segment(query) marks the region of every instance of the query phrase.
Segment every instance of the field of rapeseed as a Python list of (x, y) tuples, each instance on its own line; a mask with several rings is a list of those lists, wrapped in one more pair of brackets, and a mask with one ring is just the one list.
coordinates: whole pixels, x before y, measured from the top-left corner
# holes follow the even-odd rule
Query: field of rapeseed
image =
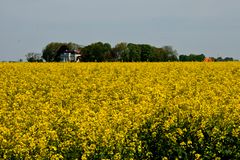
[(218, 63), (201, 63), (0, 63), (0, 159), (136, 159), (240, 159), (240, 62)]

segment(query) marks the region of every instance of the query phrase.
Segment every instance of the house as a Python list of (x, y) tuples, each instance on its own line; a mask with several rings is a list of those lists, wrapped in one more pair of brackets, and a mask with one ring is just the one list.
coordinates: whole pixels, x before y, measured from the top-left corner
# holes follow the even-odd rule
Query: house
[(81, 58), (80, 50), (65, 50), (64, 52), (60, 54), (60, 61), (63, 62), (79, 62)]
[(204, 57), (204, 62), (214, 62), (214, 59), (211, 57), (206, 57), (205, 59)]

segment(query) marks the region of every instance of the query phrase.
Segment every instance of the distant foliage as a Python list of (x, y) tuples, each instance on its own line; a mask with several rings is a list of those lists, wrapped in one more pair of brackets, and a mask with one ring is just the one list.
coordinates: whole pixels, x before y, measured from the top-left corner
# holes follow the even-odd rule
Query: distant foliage
[(77, 44), (71, 42), (69, 43), (52, 42), (50, 43), (43, 49), (42, 54), (42, 58), (47, 62), (59, 62), (60, 60), (60, 54), (65, 52), (67, 50), (72, 50), (81, 49), (81, 46)]
[(94, 43), (83, 48), (81, 53), (82, 55), (82, 61), (89, 62), (97, 62), (110, 61), (112, 59), (111, 50), (111, 45), (107, 43), (97, 42), (98, 43)]
[[(128, 159), (240, 159), (240, 95), (240, 62), (222, 63), (194, 63), (190, 62), (182, 63), (169, 62), (171, 63), (38, 63), (0, 63), (1, 72), (0, 77), (1, 86), (0, 91), (0, 159), (113, 159), (117, 160)], [(116, 54), (127, 53), (126, 45), (122, 44), (123, 53), (116, 49)], [(146, 49), (144, 53), (148, 51), (149, 46), (142, 46)], [(96, 43), (96, 47), (105, 45)]]
[[(109, 43), (98, 42), (85, 46), (79, 45), (75, 43), (67, 43), (51, 42), (43, 49), (42, 54), (42, 58), (47, 62), (60, 62), (60, 55), (67, 50), (77, 50), (81, 51), (81, 57), (80, 61), (87, 62), (117, 62), (115, 61), (124, 62), (161, 62), (178, 61), (187, 62), (187, 61), (191, 62), (195, 61), (196, 62), (203, 62), (205, 58), (208, 58), (203, 54), (194, 54), (184, 55), (182, 54), (178, 56), (177, 50), (176, 50), (171, 46), (164, 46), (160, 48), (158, 47), (152, 46), (148, 44), (138, 44), (122, 42), (117, 44), (112, 48)], [(224, 58), (220, 57), (216, 58), (212, 57), (208, 57), (215, 61), (234, 61), (233, 57), (228, 57)]]
[(205, 55), (203, 54), (198, 55), (194, 54), (189, 54), (191, 55), (180, 55), (179, 57), (179, 61), (196, 61), (200, 62), (204, 61), (205, 57)]
[(174, 61), (178, 61), (177, 55), (177, 51), (170, 46), (166, 46), (159, 48), (146, 44), (142, 44), (126, 43), (122, 42), (118, 44), (112, 48), (110, 44), (101, 42), (93, 43), (84, 47), (73, 43), (66, 43), (50, 42), (43, 50), (43, 54), (42, 56), (45, 61), (50, 62), (60, 62), (60, 55), (67, 50), (72, 50), (76, 49), (81, 50), (81, 61), (86, 62), (110, 62), (114, 61), (133, 62), (145, 62), (149, 61), (154, 62)]
[[(29, 53), (26, 55), (25, 55), (28, 62), (43, 62), (43, 60), (41, 56), (41, 54), (32, 52), (30, 53)], [(21, 62), (23, 60), (20, 59), (19, 61)]]

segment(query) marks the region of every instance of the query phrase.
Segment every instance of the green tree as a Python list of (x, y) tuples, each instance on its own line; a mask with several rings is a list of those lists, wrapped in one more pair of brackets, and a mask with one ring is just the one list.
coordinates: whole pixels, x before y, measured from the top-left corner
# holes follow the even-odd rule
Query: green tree
[(96, 61), (99, 62), (108, 61), (111, 57), (111, 45), (108, 43), (96, 42), (98, 43), (94, 43), (83, 48), (81, 54), (82, 52), (82, 59), (83, 61), (92, 62)]
[(161, 48), (154, 48), (152, 53), (151, 53), (149, 57), (149, 61), (154, 62), (160, 62), (165, 60), (167, 56), (166, 55), (163, 49)]
[(139, 45), (131, 43), (130, 42), (127, 46), (129, 50), (129, 61), (134, 62), (141, 61), (141, 49)]
[(161, 48), (153, 48), (153, 50), (149, 57), (149, 60), (152, 62), (159, 62), (174, 61), (178, 61), (177, 55), (177, 51), (176, 50), (172, 50), (174, 49), (170, 46), (165, 46)]
[(225, 56), (224, 61), (232, 61), (235, 60), (231, 57), (226, 57)]
[(223, 58), (221, 57), (217, 57), (216, 61), (223, 61)]
[(185, 55), (180, 55), (179, 57), (179, 61), (184, 61), (182, 62), (186, 61), (189, 61), (189, 56)]
[(205, 55), (203, 54), (199, 54), (201, 55), (196, 55), (195, 60), (199, 62), (200, 62), (204, 61), (205, 57)]
[(68, 43), (67, 42), (67, 47), (71, 50), (78, 50), (82, 48), (83, 48), (83, 46), (72, 42)]
[(161, 48), (163, 49), (163, 53), (164, 54), (166, 55), (164, 61), (177, 61), (178, 60), (177, 55), (177, 50), (174, 50), (172, 46), (165, 46)]
[(28, 62), (43, 62), (42, 57), (41, 59), (41, 54), (32, 52), (31, 52), (29, 53), (28, 53), (25, 55)]
[(42, 54), (43, 59), (47, 62), (53, 62), (58, 60), (58, 51), (62, 45), (66, 45), (65, 43), (53, 42), (50, 43), (43, 49)]
[(179, 61), (196, 61), (200, 62), (204, 61), (205, 57), (205, 55), (203, 54), (198, 54), (200, 55), (195, 54), (191, 54), (189, 55), (180, 55), (179, 57)]
[(112, 50), (112, 56), (114, 60), (115, 58), (115, 61), (122, 61), (126, 62), (129, 61), (129, 50), (127, 46), (127, 43), (123, 42), (116, 44), (114, 48)]
[(151, 46), (147, 44), (142, 44), (138, 46), (141, 48), (141, 60), (142, 62), (147, 61), (149, 61), (150, 56), (153, 52), (154, 51), (154, 47)]

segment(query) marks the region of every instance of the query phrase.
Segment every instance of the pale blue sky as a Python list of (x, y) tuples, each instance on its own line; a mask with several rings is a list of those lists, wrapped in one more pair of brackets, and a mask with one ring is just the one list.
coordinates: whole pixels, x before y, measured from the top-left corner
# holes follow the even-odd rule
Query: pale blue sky
[(236, 59), (240, 59), (240, 0), (203, 0), (199, 1), (191, 0), (112, 0), (1, 0), (0, 5), (0, 61), (5, 60), (12, 60), (25, 59), (24, 55), (30, 52), (37, 52), (41, 53), (42, 49), (50, 42), (74, 42), (83, 45), (87, 45), (97, 41), (108, 42), (113, 46), (119, 42), (145, 43), (160, 47), (167, 45), (173, 46), (178, 52), (178, 54), (188, 54), (193, 53), (216, 57), (220, 56), (224, 57), (228, 56)]

